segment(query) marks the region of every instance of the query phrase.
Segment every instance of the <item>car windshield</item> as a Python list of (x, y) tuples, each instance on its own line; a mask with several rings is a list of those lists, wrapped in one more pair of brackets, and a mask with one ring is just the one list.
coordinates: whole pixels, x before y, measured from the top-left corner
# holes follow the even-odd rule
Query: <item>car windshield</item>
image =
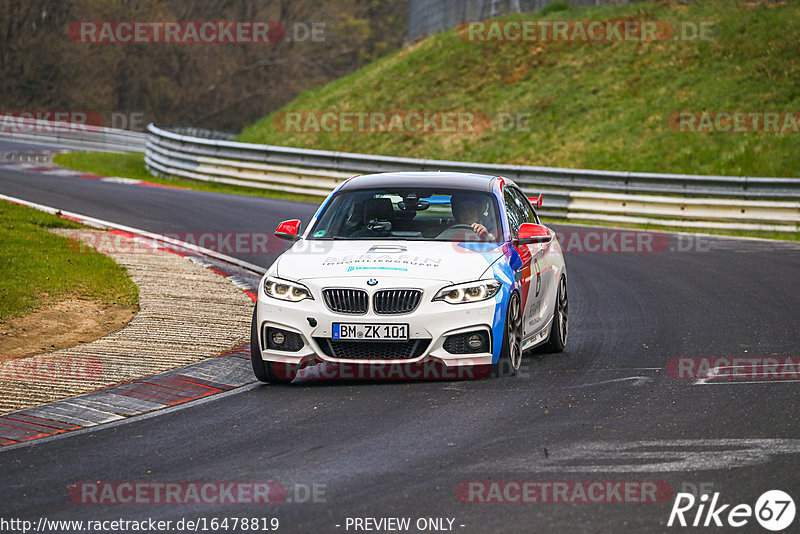
[(494, 196), (485, 192), (453, 190), (385, 188), (342, 192), (333, 197), (320, 216), (309, 234), (310, 239), (346, 239), (350, 240), (391, 239), (437, 241), (478, 241), (495, 242), (503, 238), (498, 215), (498, 207)]

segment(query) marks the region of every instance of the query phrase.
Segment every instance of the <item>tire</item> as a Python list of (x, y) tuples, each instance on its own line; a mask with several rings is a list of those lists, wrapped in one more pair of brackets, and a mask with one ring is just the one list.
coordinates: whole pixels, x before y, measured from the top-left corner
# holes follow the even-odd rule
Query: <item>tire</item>
[(566, 278), (562, 276), (559, 282), (556, 297), (556, 307), (554, 311), (552, 323), (548, 341), (544, 347), (544, 352), (551, 353), (562, 353), (566, 346), (569, 329), (568, 326), (568, 300)]
[(282, 363), (265, 361), (262, 359), (259, 341), (256, 312), (254, 309), (251, 325), (251, 338), (250, 342), (251, 356), (251, 362), (255, 376), (260, 381), (265, 383), (280, 384), (289, 384), (295, 377), (297, 371)]
[(522, 317), (520, 299), (519, 294), (515, 292), (510, 296), (504, 327), (503, 344), (498, 362), (492, 365), (492, 376), (496, 377), (505, 376), (511, 376), (515, 375), (521, 365), (522, 355)]

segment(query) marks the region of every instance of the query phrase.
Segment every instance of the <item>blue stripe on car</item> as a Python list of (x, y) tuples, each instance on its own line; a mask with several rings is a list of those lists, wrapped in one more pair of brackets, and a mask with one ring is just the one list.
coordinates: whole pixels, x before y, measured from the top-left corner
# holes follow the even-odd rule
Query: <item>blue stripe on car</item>
[(515, 280), (515, 274), (522, 265), (522, 260), (514, 247), (503, 245), (505, 254), (491, 265), (492, 272), (495, 278), (502, 282), (501, 289), (495, 297), (495, 311), (492, 326), (492, 342), (493, 363), (498, 363), (503, 346), (503, 340), (505, 332), (505, 319), (510, 297), (517, 288), (517, 284)]

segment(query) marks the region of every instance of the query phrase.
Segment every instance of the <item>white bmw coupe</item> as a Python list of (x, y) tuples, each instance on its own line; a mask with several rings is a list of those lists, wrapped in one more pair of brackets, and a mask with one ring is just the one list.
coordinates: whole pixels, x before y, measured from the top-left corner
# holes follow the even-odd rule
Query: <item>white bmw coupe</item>
[(568, 334), (567, 272), (556, 233), (541, 224), (535, 208), (541, 206), (542, 197), (529, 198), (510, 179), (474, 174), (431, 172), (408, 172), (357, 176), (344, 182), (327, 197), (303, 232), (299, 219), (280, 223), (275, 235), (296, 243), (277, 259), (260, 282), (256, 307), (252, 318), (251, 355), (254, 373), (260, 381), (273, 383), (290, 382), (301, 368), (324, 362), (373, 366), (435, 362), (445, 368), (478, 367), (499, 374), (515, 374), (526, 350), (546, 343), (546, 352), (563, 352)]

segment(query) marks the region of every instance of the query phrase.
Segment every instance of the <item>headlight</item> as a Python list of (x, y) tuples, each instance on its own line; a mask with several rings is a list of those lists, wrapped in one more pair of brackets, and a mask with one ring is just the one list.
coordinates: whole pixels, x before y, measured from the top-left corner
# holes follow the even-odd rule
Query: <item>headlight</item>
[(494, 280), (483, 280), (448, 286), (440, 290), (434, 298), (433, 301), (440, 300), (452, 304), (475, 302), (486, 300), (495, 296), (501, 287), (501, 282)]
[(298, 283), (285, 280), (270, 276), (264, 281), (264, 293), (268, 296), (281, 300), (293, 302), (298, 302), (307, 299), (313, 300), (311, 293), (307, 287)]

